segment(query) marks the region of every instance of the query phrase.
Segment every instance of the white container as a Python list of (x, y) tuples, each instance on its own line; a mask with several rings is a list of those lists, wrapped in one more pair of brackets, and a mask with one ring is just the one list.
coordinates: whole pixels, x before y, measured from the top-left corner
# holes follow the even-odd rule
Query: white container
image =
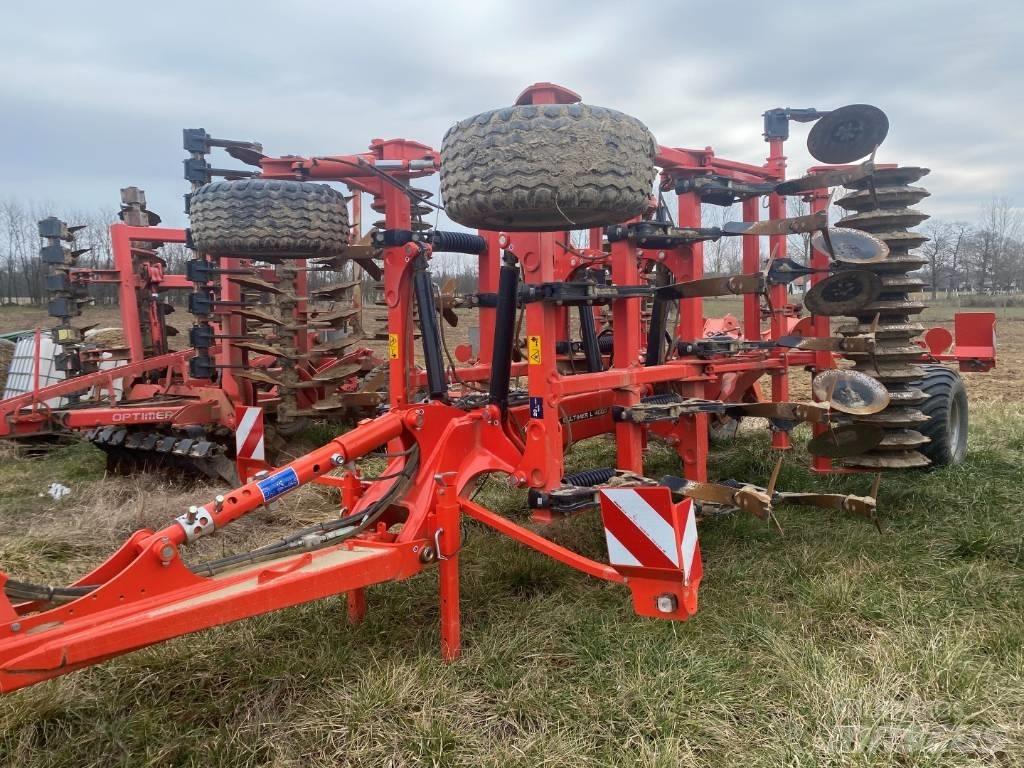
[[(16, 341), (14, 353), (10, 365), (2, 399), (8, 399), (31, 392), (35, 385), (35, 371), (36, 341), (35, 334), (30, 334)], [(61, 382), (65, 379), (64, 373), (57, 369), (54, 358), (61, 351), (45, 330), (41, 335), (39, 356), (40, 362), (39, 389)], [(52, 409), (60, 408), (67, 404), (69, 399), (63, 397), (49, 399), (45, 404)], [(126, 364), (121, 360), (107, 360), (100, 364), (101, 370), (107, 370)], [(119, 398), (123, 390), (123, 380), (115, 380), (115, 390)]]

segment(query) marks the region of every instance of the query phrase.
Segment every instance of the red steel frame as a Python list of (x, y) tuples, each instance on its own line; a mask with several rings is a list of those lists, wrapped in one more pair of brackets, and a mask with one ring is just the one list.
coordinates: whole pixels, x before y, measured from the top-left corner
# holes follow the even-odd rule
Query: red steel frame
[[(264, 405), (276, 399), (273, 391), (257, 394), (251, 385), (233, 375), (231, 367), (222, 368), (216, 382), (190, 377), (187, 362), (195, 351), (170, 352), (157, 309), (156, 297), (167, 290), (192, 290), (195, 286), (183, 275), (165, 272), (163, 260), (151, 257), (151, 246), (186, 242), (186, 229), (115, 224), (110, 226), (113, 266), (109, 269), (76, 268), (70, 271), (71, 279), (78, 284), (117, 284), (120, 311), (128, 364), (79, 376), (40, 389), (37, 380), (32, 392), (0, 402), (0, 437), (25, 437), (54, 429), (85, 430), (108, 425), (217, 425), (234, 430), (237, 405)], [(50, 410), (45, 402), (73, 393), (92, 393), (90, 407)], [(243, 363), (242, 353), (228, 337), (218, 341), (217, 361), (232, 367)], [(239, 285), (225, 273), (220, 276), (218, 302), (237, 302), (241, 295)], [(241, 329), (239, 317), (228, 316), (214, 323), (226, 336), (237, 335)], [(273, 364), (273, 357), (257, 356), (248, 360), (250, 367), (266, 367)], [(302, 390), (300, 396), (306, 403), (323, 394), (323, 388)], [(225, 259), (224, 267), (239, 268), (240, 259)], [(297, 288), (301, 294), (305, 289), (305, 273), (300, 272)], [(326, 368), (337, 360), (326, 356), (316, 369)], [(151, 300), (141, 302), (149, 313), (144, 317), (140, 311), (140, 293)], [(118, 397), (114, 385), (122, 381), (124, 392)]]
[[(79, 376), (0, 402), (0, 437), (29, 436), (57, 427), (72, 430), (86, 430), (97, 426), (170, 424), (177, 426), (218, 424), (233, 430), (235, 423), (234, 404), (246, 402), (244, 393), (223, 384), (190, 378), (187, 362), (195, 351), (169, 352), (162, 324), (156, 313), (156, 299), (144, 302), (151, 314), (145, 317), (140, 314), (139, 292), (151, 298), (166, 290), (191, 290), (193, 286), (184, 275), (166, 273), (161, 259), (145, 258), (152, 244), (186, 243), (185, 229), (114, 224), (110, 226), (113, 269), (73, 269), (70, 278), (80, 284), (117, 284), (119, 307), (127, 352), (128, 364)], [(52, 411), (44, 405), (47, 401), (72, 393), (93, 393), (94, 406)], [(146, 326), (151, 351), (148, 357), (142, 330)], [(118, 397), (114, 385), (121, 380), (124, 392)], [(235, 290), (225, 279), (223, 289)]]
[[(617, 299), (610, 302), (616, 341), (607, 370), (566, 375), (559, 371), (556, 343), (566, 329), (565, 309), (544, 301), (526, 305), (527, 362), (513, 364), (512, 376), (525, 376), (530, 397), (539, 399), (539, 413), (516, 407), (509, 415), (493, 404), (464, 411), (440, 400), (412, 403), (412, 394), (426, 379), (414, 366), (411, 277), (414, 258), (431, 255), (429, 245), (384, 247), (384, 293), (389, 312), (390, 409), (260, 480), (255, 478), (158, 531), (139, 531), (102, 565), (76, 583), (97, 587), (86, 596), (50, 609), (34, 601), (14, 604), (0, 596), (0, 691), (14, 690), (174, 636), (334, 594), (349, 594), (349, 616), (358, 621), (365, 610), (365, 586), (411, 576), (433, 562), (439, 564), (442, 654), (449, 660), (460, 654), (459, 587), (460, 518), (463, 514), (584, 573), (630, 587), (638, 614), (684, 620), (696, 610), (697, 581), (643, 567), (626, 571), (580, 555), (464, 497), (484, 473), (502, 473), (521, 486), (550, 491), (562, 482), (565, 445), (572, 440), (615, 432), (618, 468), (643, 474), (643, 451), (649, 430), (675, 445), (687, 479), (707, 479), (707, 416), (693, 416), (651, 426), (611, 421), (610, 405), (633, 406), (657, 384), (670, 385), (685, 396), (741, 398), (766, 373), (772, 378), (772, 400), (786, 398), (789, 365), (830, 367), (830, 354), (775, 349), (748, 352), (724, 359), (673, 358), (660, 365), (642, 366), (642, 324), (638, 299)], [(337, 545), (282, 555), (269, 562), (244, 565), (215, 576), (199, 576), (182, 564), (180, 548), (196, 538), (226, 525), (303, 483), (319, 481), (339, 487), (342, 505), (351, 512), (369, 514), (391, 489), (389, 483), (360, 479), (351, 463), (383, 446), (391, 457), (383, 474), (390, 478), (416, 467), (404, 495), (388, 504), (371, 527)], [(368, 154), (317, 158), (271, 158), (263, 161), (263, 177), (345, 182), (352, 189), (372, 194), (389, 230), (410, 228), (409, 202), (403, 190), (388, 184), (366, 166), (386, 160), (389, 174), (404, 180), (434, 172), (439, 158), (432, 149), (412, 141), (374, 141)], [(565, 280), (581, 266), (577, 255), (559, 246), (568, 233), (484, 233), (488, 249), (480, 258), (480, 291), (495, 291), (502, 250), (517, 256), (527, 285)], [(703, 275), (703, 253), (699, 244), (649, 252), (624, 239), (612, 244), (607, 254), (592, 246), (587, 254), (608, 263), (616, 286), (639, 285), (643, 262), (665, 263), (677, 282)], [(657, 158), (666, 186), (681, 175), (714, 172), (741, 180), (782, 180), (786, 168), (781, 142), (773, 142), (766, 167), (752, 166), (715, 157), (712, 151), (660, 147)], [(462, 381), (484, 381), (490, 377), (496, 310), (480, 309), (480, 360), (458, 372)], [(698, 340), (704, 333), (702, 301), (691, 299), (680, 302), (677, 337)], [(518, 103), (552, 103), (575, 95), (546, 83), (525, 91)], [(744, 300), (743, 330), (748, 337), (762, 339), (761, 308), (755, 297)], [(700, 201), (693, 193), (680, 195), (678, 215), (682, 226), (700, 226)], [(761, 268), (756, 237), (743, 242), (744, 271)], [(779, 311), (771, 317), (768, 339), (789, 332), (792, 320)], [(758, 209), (752, 200), (743, 206), (745, 219), (756, 221)], [(784, 307), (786, 290), (775, 287), (772, 306)], [(771, 198), (770, 215), (783, 215), (782, 199)], [(777, 256), (785, 255), (783, 237), (772, 244)], [(827, 326), (816, 319), (811, 331), (827, 335)], [(786, 435), (776, 434), (773, 446), (787, 448)]]

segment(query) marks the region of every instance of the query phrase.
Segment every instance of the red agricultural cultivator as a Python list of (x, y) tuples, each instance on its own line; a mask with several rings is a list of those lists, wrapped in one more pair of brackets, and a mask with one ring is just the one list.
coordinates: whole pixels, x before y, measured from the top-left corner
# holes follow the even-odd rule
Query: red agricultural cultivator
[[(110, 468), (125, 472), (150, 464), (183, 468), (238, 482), (236, 467), (263, 460), (315, 414), (322, 418), (372, 413), (383, 400), (381, 363), (368, 348), (360, 346), (362, 310), (357, 279), (309, 287), (306, 274), (340, 276), (348, 263), (364, 263), (377, 275), (370, 259), (341, 256), (308, 264), (303, 258), (282, 266), (232, 257), (194, 258), (185, 262), (185, 274), (170, 274), (160, 249), (169, 244), (191, 245), (189, 230), (158, 227), (160, 217), (146, 209), (145, 195), (135, 187), (122, 190), (122, 222), (110, 226), (112, 269), (87, 269), (74, 266), (84, 250), (74, 248), (74, 228), (53, 217), (40, 222), (39, 231), (45, 242), (40, 255), (48, 268), (49, 312), (60, 320), (50, 335), (62, 349), (53, 362), (65, 381), (0, 402), (0, 437), (28, 438), (63, 431), (80, 432), (108, 454)], [(93, 344), (73, 321), (88, 301), (88, 287), (99, 284), (117, 285), (123, 342)], [(188, 291), (188, 310), (196, 316), (187, 350), (173, 351), (169, 339), (178, 333), (165, 317), (175, 309), (164, 297), (168, 291)], [(206, 206), (214, 237), (220, 214), (215, 185), (207, 184), (196, 207)], [(211, 141), (203, 131), (185, 131), (186, 149)], [(237, 221), (235, 236), (246, 237), (264, 223)], [(341, 196), (325, 187), (319, 193), (345, 214)], [(333, 243), (344, 243), (349, 224), (341, 216)], [(194, 158), (186, 162), (186, 178), (195, 179), (202, 169)], [(370, 253), (370, 246), (345, 246), (351, 252)], [(264, 411), (272, 417), (264, 432)]]
[[(961, 380), (942, 360), (980, 371), (994, 365), (992, 316), (961, 317), (956, 339), (919, 325), (917, 234), (910, 229), (927, 217), (910, 207), (928, 194), (912, 184), (928, 171), (874, 162), (889, 125), (880, 110), (860, 104), (829, 111), (778, 109), (764, 113), (769, 157), (763, 167), (720, 158), (712, 151), (661, 146), (638, 119), (583, 103), (573, 92), (545, 82), (524, 90), (514, 105), (465, 119), (448, 130), (439, 152), (413, 141), (374, 141), (367, 153), (321, 157), (267, 156), (257, 144), (214, 140), (201, 131), (187, 132), (190, 232), (161, 229), (151, 221), (114, 224), (117, 275), (83, 274), (73, 269), (60, 222), (42, 231), (67, 304), (50, 307), (66, 320), (75, 314), (78, 285), (91, 280), (117, 279), (130, 338), (126, 366), (93, 372), (69, 321), (61, 325), (71, 379), (3, 407), (3, 429), (16, 435), (55, 425), (90, 432), (90, 439), (114, 453), (153, 436), (187, 457), (203, 439), (218, 456), (232, 457), (231, 432), (238, 430), (238, 487), (188, 509), (162, 529), (137, 531), (109, 560), (68, 587), (39, 586), (0, 575), (0, 691), (14, 690), (182, 634), (328, 596), (346, 593), (354, 620), (365, 611), (365, 587), (439, 568), (442, 654), (452, 660), (460, 650), (459, 568), (461, 520), (469, 517), (571, 567), (628, 588), (638, 615), (683, 620), (696, 613), (702, 570), (697, 523), (711, 509), (733, 509), (769, 520), (785, 504), (811, 505), (875, 519), (878, 475), (865, 478), (864, 496), (777, 490), (778, 469), (763, 485), (708, 478), (709, 433), (744, 417), (768, 418), (773, 448), (787, 449), (796, 423), (812, 424), (810, 451), (817, 471), (872, 471), (960, 461), (965, 449), (967, 409)], [(309, 482), (336, 488), (341, 512), (261, 548), (199, 563), (188, 557), (188, 545)], [(281, 467), (261, 460), (248, 427), (265, 413), (281, 441), (304, 419), (355, 413), (365, 417), (325, 445)], [(542, 536), (544, 520), (591, 510), (601, 513), (608, 561), (591, 560)], [(528, 490), (534, 525), (528, 527), (472, 501), (472, 489), (490, 473)], [(387, 318), (386, 362), (354, 346), (362, 334), (359, 288), (369, 277), (379, 281)], [(430, 276), (431, 257), (441, 251), (463, 254), (479, 263), (479, 291), (464, 296), (437, 289)], [(186, 351), (168, 350), (159, 293), (186, 287), (195, 321)], [(564, 457), (573, 444), (602, 434), (615, 436), (616, 464), (566, 475)], [(791, 121), (813, 122), (808, 148), (823, 165), (788, 181), (783, 149)], [(743, 271), (729, 276), (704, 274), (703, 243), (741, 237)], [(682, 462), (680, 476), (646, 477), (644, 449), (654, 439), (673, 446)], [(447, 217), (477, 233), (437, 230), (423, 220), (439, 205), (411, 181), (437, 172)], [(185, 241), (196, 253), (185, 276), (163, 275), (156, 244)], [(449, 354), (443, 327), (475, 316), (480, 341)], [(703, 298), (742, 296), (742, 318), (705, 318)], [(740, 203), (744, 220), (708, 228), (702, 220), (702, 206)], [(789, 374), (800, 367), (812, 371), (813, 402), (790, 401)], [(205, 156), (216, 145), (255, 170), (212, 169)], [(811, 243), (807, 265), (787, 257), (787, 238), (797, 234)], [(361, 237), (361, 194), (370, 194), (380, 219)], [(830, 188), (850, 189), (837, 203), (850, 214), (829, 227)], [(388, 466), (378, 477), (364, 478), (358, 461), (384, 456)], [(786, 218), (786, 200), (795, 196), (810, 203), (809, 214)], [(808, 281), (803, 317), (787, 286)], [(40, 406), (58, 392), (77, 396), (61, 410)], [(135, 192), (124, 203), (131, 216), (149, 216)], [(347, 277), (337, 284), (314, 283), (319, 272)], [(127, 382), (121, 396), (112, 395), (114, 378)], [(330, 186), (345, 184), (351, 200)]]

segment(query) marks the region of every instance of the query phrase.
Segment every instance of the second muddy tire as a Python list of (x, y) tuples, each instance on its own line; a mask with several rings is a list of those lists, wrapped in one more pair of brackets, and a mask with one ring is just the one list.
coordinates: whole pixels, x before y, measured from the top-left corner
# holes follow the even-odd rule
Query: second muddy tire
[(653, 188), (656, 141), (643, 122), (615, 110), (576, 103), (551, 105), (520, 105), (486, 112), (456, 123), (445, 135), (441, 149), (440, 189), (448, 216), (463, 226), (488, 230), (523, 231), (555, 231), (605, 226), (625, 221), (643, 212), (649, 204)]
[(969, 423), (967, 394), (963, 379), (959, 373), (945, 366), (936, 364), (921, 365), (925, 372), (924, 378), (916, 384), (927, 396), (927, 400), (920, 405), (920, 409), (930, 420), (917, 429), (931, 440), (919, 449), (932, 463), (932, 468), (962, 463), (966, 456)]
[(283, 180), (246, 179), (212, 182), (201, 187), (192, 194), (189, 205), (190, 227), (196, 250), (213, 255), (303, 257), (332, 255), (342, 250), (349, 240), (349, 224), (346, 200), (342, 194), (325, 184)]

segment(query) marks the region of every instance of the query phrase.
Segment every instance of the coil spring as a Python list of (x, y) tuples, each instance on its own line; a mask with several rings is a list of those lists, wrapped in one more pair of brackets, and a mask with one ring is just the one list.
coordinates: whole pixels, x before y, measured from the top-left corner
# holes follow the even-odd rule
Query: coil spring
[(482, 254), (486, 248), (486, 240), (482, 237), (471, 233), (450, 231), (441, 231), (435, 230), (430, 237), (430, 241), (435, 251), (468, 254)]
[(647, 404), (656, 405), (673, 403), (679, 401), (679, 397), (677, 395), (670, 393), (659, 394), (648, 396), (641, 398), (641, 404)]
[(582, 487), (587, 487), (597, 485), (608, 482), (616, 473), (616, 468), (595, 468), (593, 469), (585, 470), (565, 476), (562, 481), (566, 484)]
[(410, 196), (410, 209), (413, 220), (419, 219), (424, 214), (431, 213), (432, 207), (421, 202), (423, 200), (427, 200), (434, 195), (431, 191), (423, 188), (410, 187), (409, 188), (415, 197)]

